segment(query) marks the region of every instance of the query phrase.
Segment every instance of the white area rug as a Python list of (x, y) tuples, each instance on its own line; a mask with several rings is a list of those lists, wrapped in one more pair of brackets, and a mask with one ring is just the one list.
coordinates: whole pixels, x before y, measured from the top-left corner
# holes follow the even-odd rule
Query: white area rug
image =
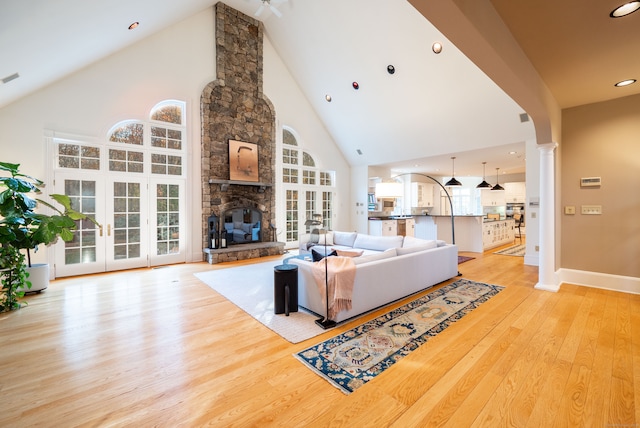
[(292, 343), (298, 343), (326, 332), (314, 322), (319, 317), (312, 314), (299, 307), (299, 312), (291, 312), (288, 317), (284, 314), (274, 314), (274, 266), (282, 264), (282, 260), (214, 270), (195, 274), (197, 278), (240, 308), (264, 325)]

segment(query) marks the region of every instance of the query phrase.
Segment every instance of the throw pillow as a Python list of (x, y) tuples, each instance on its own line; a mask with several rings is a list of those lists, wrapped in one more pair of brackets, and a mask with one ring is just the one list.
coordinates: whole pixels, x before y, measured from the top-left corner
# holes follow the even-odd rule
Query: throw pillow
[[(313, 262), (317, 262), (322, 260), (325, 256), (321, 253), (320, 252), (315, 250), (316, 249), (311, 249), (312, 257)], [(335, 250), (331, 252), (326, 256), (336, 256), (338, 255), (336, 251)]]

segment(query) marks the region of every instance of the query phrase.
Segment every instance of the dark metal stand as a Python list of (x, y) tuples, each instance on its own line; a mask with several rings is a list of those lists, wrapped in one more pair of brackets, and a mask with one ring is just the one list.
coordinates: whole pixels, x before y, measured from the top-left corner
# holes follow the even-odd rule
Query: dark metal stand
[(325, 251), (325, 256), (323, 260), (325, 265), (325, 293), (326, 311), (324, 317), (316, 320), (315, 323), (324, 329), (335, 327), (337, 323), (334, 321), (328, 318), (329, 311), (329, 307), (328, 300), (329, 302), (328, 289), (328, 264), (326, 250), (326, 231), (325, 234), (325, 240), (324, 247)]

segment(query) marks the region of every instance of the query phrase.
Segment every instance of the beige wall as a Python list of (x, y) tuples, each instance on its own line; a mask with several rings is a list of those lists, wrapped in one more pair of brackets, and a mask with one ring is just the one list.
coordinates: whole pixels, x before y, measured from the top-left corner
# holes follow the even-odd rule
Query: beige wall
[[(562, 116), (561, 196), (562, 206), (558, 208), (564, 212), (564, 206), (576, 206), (576, 215), (561, 214), (562, 233), (561, 258), (562, 268), (625, 276), (640, 277), (640, 94), (605, 102), (576, 107), (564, 110)], [(602, 177), (602, 185), (598, 188), (580, 187), (580, 177)], [(602, 205), (602, 215), (582, 215), (579, 208), (583, 205)]]

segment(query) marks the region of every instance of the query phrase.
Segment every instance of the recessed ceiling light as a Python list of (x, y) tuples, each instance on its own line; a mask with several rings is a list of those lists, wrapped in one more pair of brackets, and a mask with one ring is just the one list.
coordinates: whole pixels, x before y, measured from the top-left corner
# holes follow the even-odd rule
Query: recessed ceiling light
[(443, 47), (441, 43), (439, 42), (434, 42), (432, 46), (432, 49), (434, 53), (438, 54), (442, 52)]
[(610, 17), (615, 18), (626, 16), (640, 9), (640, 1), (631, 1), (620, 6), (616, 8), (610, 13)]
[(139, 22), (135, 21), (137, 22), (134, 22), (127, 27), (129, 28), (127, 29), (132, 30), (138, 27), (139, 26)]
[(627, 86), (632, 84), (636, 82), (636, 79), (629, 79), (618, 82), (613, 86), (620, 87)]
[(325, 99), (327, 102), (331, 102), (332, 101), (332, 97), (328, 94), (326, 96), (325, 94)]

